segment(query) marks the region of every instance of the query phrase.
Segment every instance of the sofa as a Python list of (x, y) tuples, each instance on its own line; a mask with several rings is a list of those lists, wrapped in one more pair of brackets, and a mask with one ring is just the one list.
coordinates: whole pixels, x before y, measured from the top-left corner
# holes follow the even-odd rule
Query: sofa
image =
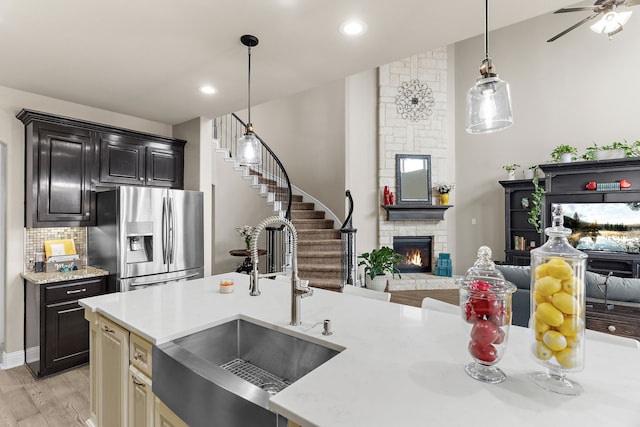
[[(588, 271), (585, 275), (586, 287), (586, 297), (588, 302), (605, 302), (609, 304), (617, 304), (635, 307), (640, 307), (640, 279), (624, 278), (613, 276), (607, 276)], [(497, 269), (503, 274), (506, 280), (512, 283), (518, 288), (512, 297), (512, 324), (527, 327), (530, 315), (530, 304), (531, 270), (530, 266), (496, 265)]]

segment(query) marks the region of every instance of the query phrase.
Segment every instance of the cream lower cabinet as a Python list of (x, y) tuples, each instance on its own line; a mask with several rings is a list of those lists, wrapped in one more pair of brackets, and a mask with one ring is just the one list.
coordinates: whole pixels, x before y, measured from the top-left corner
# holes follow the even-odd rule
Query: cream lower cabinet
[(86, 424), (97, 427), (189, 427), (184, 422), (158, 399), (152, 393), (152, 344), (107, 318), (92, 312), (85, 311), (85, 317), (90, 323), (90, 418)]
[(188, 427), (188, 425), (183, 421), (174, 413), (161, 401), (156, 397), (155, 400), (155, 427)]
[(149, 378), (133, 366), (130, 366), (129, 370), (128, 393), (128, 427), (152, 427), (154, 424), (154, 396), (152, 390), (152, 384)]
[(106, 318), (99, 316), (98, 321), (97, 358), (96, 362), (97, 372), (97, 411), (98, 427), (126, 427), (128, 420), (128, 401), (127, 397), (128, 391), (129, 365), (129, 332)]

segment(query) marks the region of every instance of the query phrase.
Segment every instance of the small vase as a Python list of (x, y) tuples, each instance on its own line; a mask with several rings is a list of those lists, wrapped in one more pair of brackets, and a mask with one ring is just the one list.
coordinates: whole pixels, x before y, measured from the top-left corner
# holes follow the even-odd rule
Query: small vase
[(524, 178), (527, 179), (532, 179), (534, 178), (535, 170), (533, 169), (528, 169), (524, 171)]
[(572, 154), (570, 153), (565, 153), (560, 156), (560, 163), (568, 163), (572, 162)]
[(450, 194), (448, 193), (444, 193), (446, 194), (441, 194), (440, 199), (441, 197), (441, 204), (443, 205), (447, 205), (449, 204)]
[(516, 176), (516, 171), (514, 170), (508, 170), (507, 173), (507, 179), (510, 180), (515, 180)]
[(250, 251), (251, 249), (251, 239), (249, 238), (250, 239), (245, 239), (246, 251)]

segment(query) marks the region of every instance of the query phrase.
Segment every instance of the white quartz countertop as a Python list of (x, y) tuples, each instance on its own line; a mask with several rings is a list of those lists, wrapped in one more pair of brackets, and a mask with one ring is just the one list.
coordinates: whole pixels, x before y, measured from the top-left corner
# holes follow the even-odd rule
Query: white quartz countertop
[[(470, 361), (459, 316), (316, 289), (313, 296), (302, 300), (302, 326), (290, 327), (290, 288), (288, 280), (260, 280), (261, 296), (251, 297), (248, 291), (248, 275), (231, 273), (183, 283), (152, 287), (131, 292), (105, 295), (79, 300), (85, 308), (102, 314), (154, 343), (159, 344), (220, 324), (240, 316), (268, 323), (278, 329), (306, 335), (312, 340), (346, 348), (341, 353), (271, 398), (270, 405), (273, 410), (304, 426), (546, 426), (640, 426), (640, 350), (588, 340), (586, 344), (586, 365), (584, 371), (567, 375), (584, 386), (584, 393), (577, 397), (563, 396), (540, 389), (528, 377), (529, 373), (544, 370), (529, 355), (531, 339), (528, 329), (512, 326), (505, 357), (497, 364), (508, 376), (505, 382), (495, 385), (481, 383), (468, 377), (462, 368)], [(235, 279), (235, 293), (219, 294), (218, 285), (223, 276)], [(331, 319), (333, 335), (323, 337), (321, 321)]]

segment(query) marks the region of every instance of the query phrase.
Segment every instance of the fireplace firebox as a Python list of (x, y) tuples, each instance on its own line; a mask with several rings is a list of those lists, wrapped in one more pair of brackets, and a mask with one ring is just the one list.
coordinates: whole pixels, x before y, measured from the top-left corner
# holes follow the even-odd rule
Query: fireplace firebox
[(432, 272), (432, 256), (433, 236), (395, 236), (393, 239), (393, 251), (406, 257), (406, 260), (396, 265), (396, 268), (403, 273), (428, 273)]

